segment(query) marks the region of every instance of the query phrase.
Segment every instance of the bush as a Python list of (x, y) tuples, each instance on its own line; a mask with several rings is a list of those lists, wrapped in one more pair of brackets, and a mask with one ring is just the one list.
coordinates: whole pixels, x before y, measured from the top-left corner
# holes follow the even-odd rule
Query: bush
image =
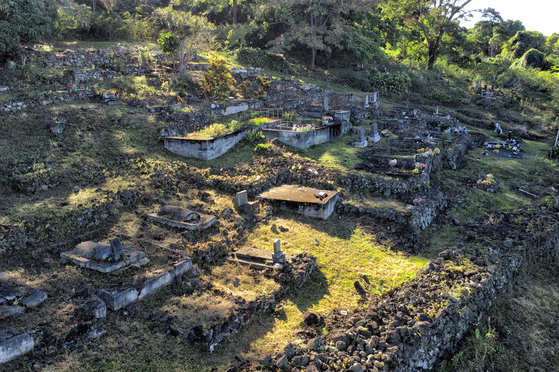
[(337, 82), (339, 83), (361, 91), (367, 92), (371, 90), (371, 85), (368, 78), (364, 73), (351, 70), (347, 69), (342, 69), (333, 71), (333, 75), (336, 76)]
[(242, 64), (254, 67), (264, 68), (289, 74), (295, 73), (292, 67), (282, 55), (270, 53), (256, 48), (242, 48), (237, 51), (236, 56), (237, 61)]
[(232, 77), (230, 73), (231, 72), (224, 59), (218, 57), (210, 59), (210, 68), (204, 75), (202, 85), (207, 96), (211, 98), (224, 100), (228, 100), (230, 94), (234, 83), (236, 82)]
[(388, 92), (399, 92), (407, 90), (411, 85), (411, 79), (406, 73), (402, 72), (393, 72), (395, 73), (386, 72), (382, 73), (374, 68), (369, 77), (370, 84), (373, 88)]
[(511, 67), (528, 67), (539, 68), (541, 69), (545, 67), (545, 55), (538, 50), (534, 49), (530, 49), (530, 50), (526, 52), (523, 56), (514, 63)]

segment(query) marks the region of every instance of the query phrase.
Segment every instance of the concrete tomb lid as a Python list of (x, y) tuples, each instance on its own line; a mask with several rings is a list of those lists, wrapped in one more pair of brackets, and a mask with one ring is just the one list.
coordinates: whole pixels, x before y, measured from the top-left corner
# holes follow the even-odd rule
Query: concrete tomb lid
[(190, 210), (183, 208), (175, 206), (168, 205), (161, 208), (161, 210), (156, 214), (161, 217), (164, 216), (176, 221), (186, 222), (187, 221), (196, 221), (200, 220), (200, 214)]

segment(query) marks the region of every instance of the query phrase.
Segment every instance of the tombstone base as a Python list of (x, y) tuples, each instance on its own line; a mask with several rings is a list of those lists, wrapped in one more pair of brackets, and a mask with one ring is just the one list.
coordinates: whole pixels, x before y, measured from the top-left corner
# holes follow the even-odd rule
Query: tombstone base
[(372, 136), (368, 137), (368, 141), (370, 141), (375, 142), (375, 143), (380, 141), (380, 135), (377, 134), (376, 136)]
[(362, 148), (367, 147), (368, 143), (367, 140), (365, 140), (361, 142), (354, 142), (354, 147), (358, 148)]

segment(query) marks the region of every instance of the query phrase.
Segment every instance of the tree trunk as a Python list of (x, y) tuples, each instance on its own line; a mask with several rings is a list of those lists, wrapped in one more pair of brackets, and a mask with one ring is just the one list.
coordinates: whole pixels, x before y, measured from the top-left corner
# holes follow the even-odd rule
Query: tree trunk
[(237, 17), (237, 0), (233, 0), (232, 15), (232, 20), (234, 25), (237, 25), (238, 20)]
[(311, 65), (310, 67), (314, 72), (315, 68), (316, 51), (316, 47), (314, 47), (312, 48), (311, 59)]

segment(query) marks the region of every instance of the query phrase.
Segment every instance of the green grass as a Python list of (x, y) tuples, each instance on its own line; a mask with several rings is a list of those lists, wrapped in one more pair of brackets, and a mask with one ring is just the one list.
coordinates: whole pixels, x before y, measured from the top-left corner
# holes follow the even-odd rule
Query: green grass
[[(247, 246), (271, 250), (274, 239), (281, 239), (283, 251), (289, 254), (309, 253), (318, 257), (319, 270), (305, 288), (284, 304), (285, 318), (276, 320), (273, 330), (258, 342), (258, 348), (273, 350), (270, 346), (289, 342), (292, 335), (298, 331), (303, 311), (308, 310), (326, 315), (337, 309), (349, 309), (357, 306), (360, 299), (352, 284), (358, 279), (373, 295), (379, 295), (388, 291), (415, 277), (418, 271), (426, 266), (427, 260), (419, 256), (411, 257), (393, 251), (377, 242), (373, 230), (334, 215), (327, 221), (314, 220), (296, 215), (288, 214), (290, 216), (273, 218), (269, 225), (262, 225), (251, 233), (247, 239)], [(270, 224), (276, 224), (289, 228), (288, 232), (276, 234), (271, 231)], [(368, 278), (370, 286), (363, 280), (364, 275)]]
[(84, 41), (75, 40), (77, 41), (54, 41), (49, 43), (37, 44), (33, 45), (34, 49), (42, 51), (64, 51), (67, 49), (77, 50), (75, 49), (86, 50), (90, 50), (107, 49), (121, 47), (132, 48), (136, 46), (145, 46), (151, 49), (159, 49), (157, 43), (145, 41), (141, 42), (135, 41)]

